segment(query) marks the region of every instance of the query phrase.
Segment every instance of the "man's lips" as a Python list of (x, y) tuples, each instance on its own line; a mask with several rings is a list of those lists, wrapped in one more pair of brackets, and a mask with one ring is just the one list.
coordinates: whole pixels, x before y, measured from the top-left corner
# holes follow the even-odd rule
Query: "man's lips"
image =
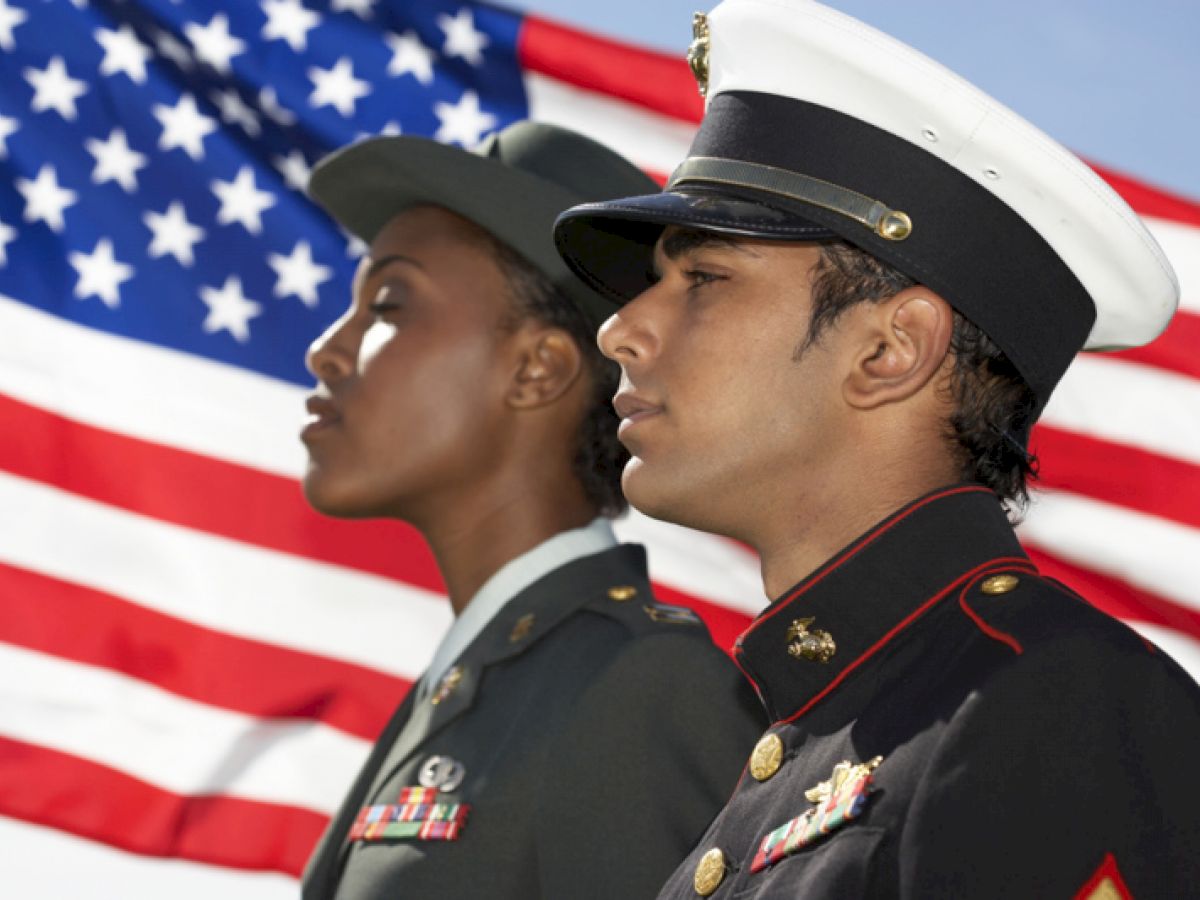
[(301, 438), (305, 439), (335, 424), (341, 420), (341, 416), (336, 406), (330, 398), (315, 393), (307, 398), (305, 406), (309, 415), (301, 432)]
[(613, 398), (613, 406), (621, 420), (619, 435), (635, 424), (657, 415), (663, 412), (663, 406), (631, 392), (621, 391)]

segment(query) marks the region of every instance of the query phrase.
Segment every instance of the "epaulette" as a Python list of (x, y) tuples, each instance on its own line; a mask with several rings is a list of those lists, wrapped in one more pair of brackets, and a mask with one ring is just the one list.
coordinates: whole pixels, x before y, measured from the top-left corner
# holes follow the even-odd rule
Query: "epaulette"
[(1007, 645), (1017, 654), (1023, 653), (1026, 645), (1039, 643), (1063, 634), (1078, 634), (1086, 630), (1094, 634), (1105, 633), (1110, 641), (1145, 643), (1127, 627), (1101, 612), (1068, 587), (1022, 566), (986, 572), (967, 584), (959, 594), (958, 603), (962, 610), (985, 635)]
[(587, 609), (617, 620), (628, 626), (636, 632), (651, 630), (657, 627), (703, 627), (703, 620), (692, 610), (683, 606), (665, 604), (657, 601), (647, 585), (620, 584), (611, 586), (599, 592), (594, 600), (586, 605)]

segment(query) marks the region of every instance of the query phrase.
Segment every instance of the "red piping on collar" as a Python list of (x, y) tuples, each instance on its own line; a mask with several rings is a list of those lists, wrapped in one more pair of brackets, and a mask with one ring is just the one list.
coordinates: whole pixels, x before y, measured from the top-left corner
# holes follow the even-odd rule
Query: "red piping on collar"
[(800, 585), (790, 594), (778, 601), (772, 609), (754, 621), (736, 640), (735, 647), (740, 646), (744, 639), (762, 623), (768, 620), (788, 606), (795, 598), (808, 591), (900, 522), (919, 509), (932, 502), (947, 497), (970, 492), (992, 493), (989, 489), (978, 485), (968, 485), (954, 488), (930, 495), (895, 513), (891, 519), (886, 520), (862, 538), (808, 581)]
[(801, 717), (843, 681), (858, 667), (929, 609), (950, 594), (963, 583), (973, 578), (979, 573), (992, 568), (1004, 568), (1010, 570), (1023, 564), (1029, 566), (1028, 559), (1021, 557), (1001, 557), (987, 561), (961, 576), (918, 607), (845, 668), (821, 691), (813, 697), (795, 713), (774, 724), (789, 724)]
[[(979, 574), (965, 586), (959, 596), (959, 605), (966, 614), (983, 633), (989, 637), (1007, 645), (1018, 655), (1023, 654), (1023, 647), (1016, 638), (989, 625), (967, 602), (967, 593), (982, 580), (992, 574), (992, 572), (984, 572)], [(1008, 567), (1007, 572), (1015, 569), (1036, 575), (1036, 568)]]

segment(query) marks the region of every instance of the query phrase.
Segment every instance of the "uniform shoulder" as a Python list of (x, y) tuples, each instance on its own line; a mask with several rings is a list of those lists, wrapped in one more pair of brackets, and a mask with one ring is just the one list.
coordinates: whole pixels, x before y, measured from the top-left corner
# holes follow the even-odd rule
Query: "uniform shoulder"
[(597, 593), (582, 609), (620, 623), (630, 633), (636, 635), (665, 633), (679, 631), (707, 638), (708, 634), (706, 626), (698, 614), (688, 607), (664, 603), (657, 599), (648, 581), (613, 583)]
[(958, 596), (959, 607), (984, 638), (1009, 646), (1011, 664), (995, 674), (1002, 681), (1020, 682), (1053, 677), (1045, 686), (1050, 691), (1069, 690), (1072, 684), (1080, 690), (1104, 691), (1110, 698), (1126, 694), (1129, 683), (1139, 683), (1145, 696), (1152, 692), (1152, 683), (1177, 696), (1200, 698), (1200, 687), (1175, 661), (1131, 627), (1102, 611), (1064, 584), (1024, 567), (987, 572), (966, 585)]

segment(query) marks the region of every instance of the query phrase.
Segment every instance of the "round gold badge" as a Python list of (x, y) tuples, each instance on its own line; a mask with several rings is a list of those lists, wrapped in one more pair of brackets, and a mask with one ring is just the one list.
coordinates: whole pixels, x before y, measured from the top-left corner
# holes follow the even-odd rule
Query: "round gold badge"
[(705, 853), (698, 864), (694, 876), (694, 888), (700, 896), (708, 897), (715, 892), (724, 879), (727, 869), (727, 865), (724, 853), (718, 848), (712, 848)]
[(749, 769), (752, 777), (761, 782), (769, 779), (778, 771), (782, 764), (784, 745), (780, 737), (774, 733), (769, 733), (761, 738), (754, 748), (750, 761)]
[(980, 588), (983, 593), (987, 595), (999, 595), (1007, 593), (1016, 588), (1019, 582), (1019, 578), (1011, 574), (1002, 574), (989, 577), (982, 582)]

